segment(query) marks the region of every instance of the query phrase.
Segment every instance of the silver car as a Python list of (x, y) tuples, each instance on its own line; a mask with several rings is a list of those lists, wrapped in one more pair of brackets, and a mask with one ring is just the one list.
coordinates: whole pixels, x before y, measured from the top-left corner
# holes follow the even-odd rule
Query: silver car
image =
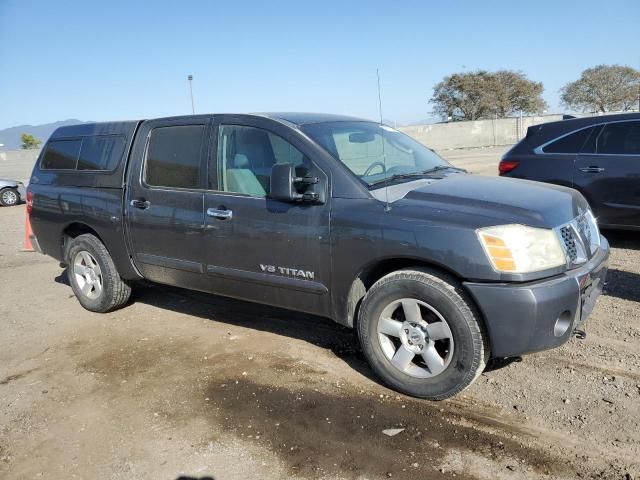
[(8, 179), (0, 179), (0, 205), (5, 206), (13, 206), (26, 201), (26, 186), (21, 182)]

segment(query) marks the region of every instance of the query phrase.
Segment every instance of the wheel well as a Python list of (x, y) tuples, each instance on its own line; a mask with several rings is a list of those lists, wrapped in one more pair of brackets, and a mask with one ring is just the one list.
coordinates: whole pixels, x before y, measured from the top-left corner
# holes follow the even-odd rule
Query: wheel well
[(401, 269), (414, 267), (421, 267), (440, 272), (458, 279), (459, 277), (454, 273), (442, 267), (426, 261), (412, 258), (393, 258), (382, 260), (363, 269), (354, 280), (351, 285), (347, 299), (347, 320), (348, 326), (355, 326), (357, 317), (362, 300), (369, 289), (375, 283), (381, 278), (390, 273)]
[(61, 249), (62, 257), (63, 261), (66, 260), (66, 252), (67, 246), (70, 242), (72, 240), (80, 235), (85, 234), (91, 234), (98, 238), (102, 242), (101, 238), (95, 230), (85, 224), (76, 222), (69, 225), (65, 228), (62, 235), (61, 244)]

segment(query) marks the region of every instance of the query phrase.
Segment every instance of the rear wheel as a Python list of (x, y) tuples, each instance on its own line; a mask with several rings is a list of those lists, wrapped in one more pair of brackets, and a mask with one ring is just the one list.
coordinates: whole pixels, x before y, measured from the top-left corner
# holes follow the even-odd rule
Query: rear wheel
[(394, 389), (413, 396), (435, 400), (445, 399), (458, 393), (471, 384), (484, 369), (489, 353), (479, 316), (472, 302), (455, 279), (437, 272), (422, 270), (400, 270), (384, 277), (373, 285), (363, 300), (358, 321), (358, 333), (364, 353), (376, 374), (387, 384)]
[(19, 198), (20, 198), (18, 193), (15, 189), (11, 188), (5, 188), (0, 191), (0, 204), (6, 207), (15, 205), (19, 203)]
[(83, 234), (73, 239), (67, 249), (67, 271), (70, 283), (75, 294), (82, 306), (89, 311), (104, 313), (122, 307), (128, 300), (132, 291), (129, 284), (120, 277), (106, 248), (98, 238), (90, 234)]

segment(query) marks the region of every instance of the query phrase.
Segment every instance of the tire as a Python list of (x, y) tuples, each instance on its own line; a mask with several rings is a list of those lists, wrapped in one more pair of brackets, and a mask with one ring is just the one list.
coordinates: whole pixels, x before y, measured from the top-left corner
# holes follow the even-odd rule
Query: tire
[(20, 198), (19, 194), (17, 190), (12, 188), (5, 188), (0, 191), (0, 205), (7, 207), (16, 205), (20, 202)]
[(489, 348), (480, 317), (473, 303), (456, 279), (445, 274), (424, 269), (404, 269), (386, 275), (373, 285), (363, 299), (357, 325), (359, 338), (364, 354), (373, 370), (382, 381), (393, 389), (412, 396), (433, 400), (441, 400), (454, 396), (470, 385), (482, 372), (489, 358)]
[(131, 292), (131, 286), (119, 276), (112, 259), (104, 245), (98, 238), (90, 234), (82, 234), (72, 240), (66, 250), (66, 258), (68, 278), (75, 295), (82, 306), (89, 311), (103, 313), (120, 308), (129, 300)]

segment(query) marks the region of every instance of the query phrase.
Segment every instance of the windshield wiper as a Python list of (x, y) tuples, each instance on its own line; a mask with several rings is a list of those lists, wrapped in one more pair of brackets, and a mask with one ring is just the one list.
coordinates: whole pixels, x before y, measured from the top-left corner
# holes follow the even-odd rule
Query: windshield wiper
[(434, 167), (424, 171), (419, 172), (415, 172), (400, 174), (395, 174), (389, 177), (386, 177), (369, 183), (370, 186), (378, 185), (384, 183), (390, 182), (395, 180), (407, 178), (414, 178), (419, 177), (428, 176), (441, 170), (446, 170), (451, 169), (463, 172), (466, 172), (466, 170), (456, 167), (449, 165), (438, 165)]
[(451, 165), (438, 165), (421, 173), (426, 174), (428, 174), (436, 172), (442, 170), (449, 170), (447, 169), (455, 170), (463, 172), (467, 172), (467, 170), (457, 167), (455, 167)]
[(418, 177), (422, 177), (426, 175), (424, 172), (412, 172), (414, 173), (395, 174), (389, 177), (386, 177), (369, 183), (370, 186), (378, 185), (378, 184), (390, 182), (398, 179)]

